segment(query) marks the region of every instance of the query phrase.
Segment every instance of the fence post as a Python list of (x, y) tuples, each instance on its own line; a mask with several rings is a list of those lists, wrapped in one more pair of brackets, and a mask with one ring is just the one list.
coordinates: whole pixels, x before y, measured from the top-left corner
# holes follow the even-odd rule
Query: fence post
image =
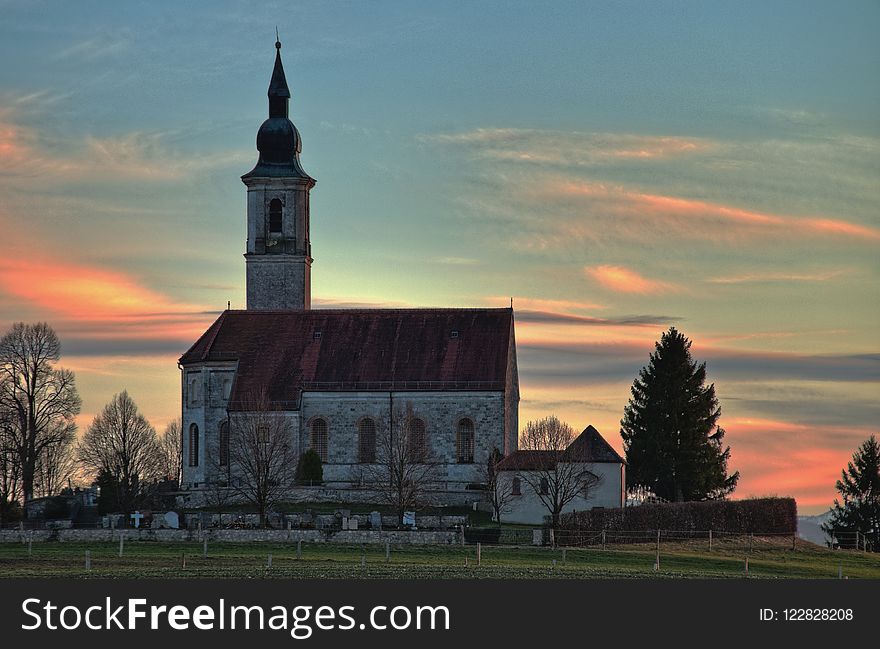
[(208, 550), (208, 539), (206, 534), (203, 539), (203, 558), (207, 558)]
[(549, 531), (549, 537), (551, 549), (556, 547), (555, 538), (555, 530), (551, 527)]
[(712, 551), (713, 539), (713, 533), (711, 529), (708, 532), (709, 551), (711, 552)]
[(477, 542), (476, 546), (477, 566), (481, 566), (481, 543)]
[(656, 549), (655, 571), (659, 571), (660, 567), (660, 552), (661, 530), (659, 529), (657, 530)]
[(184, 551), (181, 556), (181, 568), (185, 570), (186, 568), (186, 556)]
[(749, 561), (747, 556), (745, 559), (745, 575), (748, 576), (749, 572)]
[(855, 532), (855, 549), (858, 550), (859, 546), (859, 537), (860, 533), (857, 529)]
[(85, 550), (85, 569), (90, 571), (91, 569), (91, 555), (89, 550)]
[(749, 544), (748, 549), (749, 553), (751, 553), (753, 544), (753, 534), (751, 531), (749, 534)]
[(28, 555), (29, 557), (32, 556), (32, 541), (33, 533), (29, 531), (27, 539)]
[(298, 539), (297, 544), (296, 558), (299, 560), (302, 556), (302, 539)]
[(795, 551), (796, 549), (796, 533), (793, 533), (792, 538), (792, 551)]
[(120, 558), (124, 557), (123, 556), (124, 548), (124, 536), (120, 530), (119, 547), (119, 551), (118, 553)]
[(272, 562), (273, 558), (272, 554), (268, 554), (267, 561), (267, 569), (271, 569), (272, 565)]
[(601, 549), (604, 551), (606, 548), (606, 531), (603, 529), (601, 533)]
[(386, 539), (385, 546), (385, 556), (386, 562), (390, 562), (390, 541)]
[(838, 579), (842, 579), (843, 578), (842, 567), (842, 563), (840, 563), (839, 566), (838, 575)]

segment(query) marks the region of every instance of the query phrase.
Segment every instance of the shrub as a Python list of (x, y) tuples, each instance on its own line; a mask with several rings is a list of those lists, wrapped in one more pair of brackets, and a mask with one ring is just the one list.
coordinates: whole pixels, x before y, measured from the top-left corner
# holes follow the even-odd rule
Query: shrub
[(44, 510), (44, 517), (48, 520), (66, 519), (70, 514), (70, 509), (69, 504), (66, 498), (62, 496), (56, 496), (47, 499)]
[(620, 509), (610, 509), (575, 512), (563, 515), (560, 526), (567, 529), (595, 530), (644, 531), (660, 529), (682, 531), (714, 531), (736, 533), (795, 534), (797, 530), (797, 516), (796, 503), (793, 498), (758, 498), (760, 499), (707, 501), (676, 503), (648, 504)]
[(320, 484), (323, 480), (323, 468), (322, 461), (319, 454), (313, 449), (309, 449), (300, 457), (296, 474), (296, 479), (299, 484)]
[(464, 531), (465, 541), (469, 543), (494, 544), (498, 544), (500, 539), (501, 531), (501, 527), (489, 528), (479, 528), (467, 527)]

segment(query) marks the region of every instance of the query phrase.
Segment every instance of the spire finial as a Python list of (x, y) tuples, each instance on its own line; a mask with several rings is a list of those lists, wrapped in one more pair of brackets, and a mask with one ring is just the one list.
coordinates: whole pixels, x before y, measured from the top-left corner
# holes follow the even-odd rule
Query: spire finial
[(281, 50), (281, 46), (279, 34), (277, 24), (275, 28), (276, 32), (276, 41), (275, 46), (277, 50)]

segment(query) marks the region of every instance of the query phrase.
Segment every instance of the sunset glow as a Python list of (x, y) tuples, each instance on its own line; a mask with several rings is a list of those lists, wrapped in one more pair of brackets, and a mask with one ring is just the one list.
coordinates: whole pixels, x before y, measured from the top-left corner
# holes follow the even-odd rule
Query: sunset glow
[(302, 164), (318, 181), (310, 196), (314, 307), (514, 306), (521, 394), (520, 423), (554, 413), (580, 430), (591, 423), (621, 452), (620, 421), (634, 380), (663, 331), (674, 325), (693, 341), (692, 352), (716, 387), (733, 470), (742, 473), (736, 495), (796, 496), (801, 513), (824, 512), (835, 498), (834, 481), (858, 444), (880, 429), (880, 378), (880, 182), (880, 86), (876, 76), (878, 8), (834, 7), (835, 30), (795, 2), (761, 10), (762, 30), (755, 29), (755, 13), (694, 4), (684, 16), (661, 1), (616, 17), (590, 2), (555, 13), (534, 2), (512, 12), (492, 3), (408, 6), (311, 3), (286, 10), (223, 1), (206, 8), (173, 5), (176, 29), (154, 8), (57, 4), (50, 14), (28, 3), (5, 4), (0, 44), (0, 248), (0, 323), (48, 321), (62, 337), (62, 366), (74, 369), (83, 402), (80, 431), (114, 394), (125, 388), (159, 429), (180, 413), (178, 359), (227, 305), (243, 309), (246, 191), (239, 178), (256, 163), (254, 135), (264, 118), (276, 23), (284, 46), (292, 116), (302, 135)]

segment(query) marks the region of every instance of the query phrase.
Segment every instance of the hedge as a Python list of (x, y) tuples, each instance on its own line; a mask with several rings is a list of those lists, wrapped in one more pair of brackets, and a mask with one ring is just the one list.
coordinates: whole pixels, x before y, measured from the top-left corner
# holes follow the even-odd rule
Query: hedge
[(601, 509), (563, 514), (560, 523), (560, 528), (576, 530), (597, 530), (640, 531), (656, 530), (695, 531), (713, 531), (733, 533), (795, 534), (797, 530), (797, 514), (796, 503), (793, 498), (761, 498), (760, 499), (730, 500), (653, 504), (647, 504), (619, 509)]

